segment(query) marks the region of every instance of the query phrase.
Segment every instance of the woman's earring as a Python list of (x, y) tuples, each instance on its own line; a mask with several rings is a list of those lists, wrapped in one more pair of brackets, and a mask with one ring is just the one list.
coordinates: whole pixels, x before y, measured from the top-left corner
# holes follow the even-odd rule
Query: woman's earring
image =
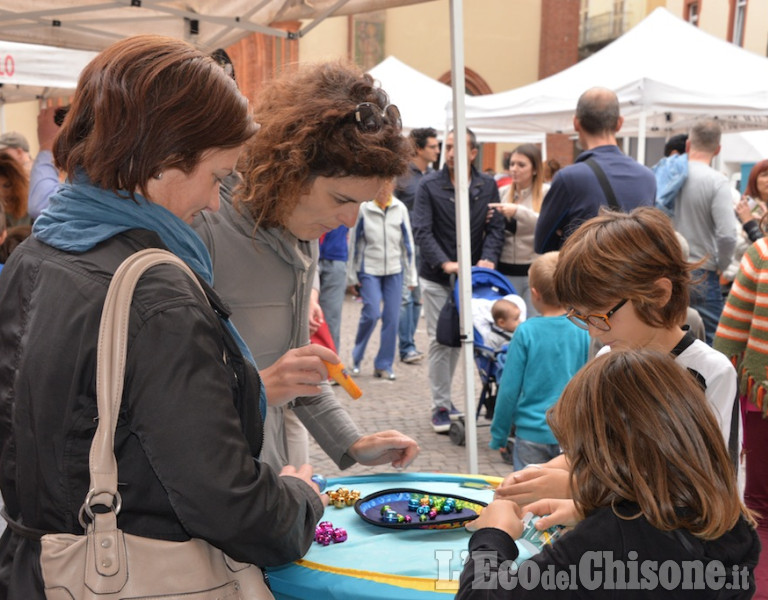
[(164, 173), (160, 172), (153, 177), (157, 180), (161, 180), (163, 176), (163, 174)]

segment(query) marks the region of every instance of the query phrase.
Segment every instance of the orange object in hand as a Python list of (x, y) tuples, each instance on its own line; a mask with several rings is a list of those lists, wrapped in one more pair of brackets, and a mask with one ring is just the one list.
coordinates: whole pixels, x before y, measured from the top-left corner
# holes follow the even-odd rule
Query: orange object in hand
[(358, 399), (363, 395), (361, 390), (347, 372), (342, 362), (340, 363), (332, 364), (326, 361), (323, 361), (327, 368), (330, 376), (354, 399)]

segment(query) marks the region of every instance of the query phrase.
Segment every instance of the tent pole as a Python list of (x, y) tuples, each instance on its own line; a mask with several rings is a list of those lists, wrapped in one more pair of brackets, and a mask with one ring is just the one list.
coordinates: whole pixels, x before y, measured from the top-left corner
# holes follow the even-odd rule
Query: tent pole
[(467, 457), (467, 473), (478, 474), (477, 441), (474, 389), (473, 331), (471, 311), (471, 242), (469, 216), (468, 172), (465, 167), (468, 163), (465, 111), (464, 38), (463, 29), (463, 0), (451, 0), (451, 35), (454, 142), (455, 207), (457, 230), (457, 254), (459, 266), (459, 283), (460, 291), (459, 302), (460, 326), (462, 337), (462, 361), (465, 389), (465, 426)]
[(645, 109), (640, 113), (638, 125), (638, 137), (637, 160), (641, 165), (645, 165), (646, 145), (646, 137), (647, 115)]

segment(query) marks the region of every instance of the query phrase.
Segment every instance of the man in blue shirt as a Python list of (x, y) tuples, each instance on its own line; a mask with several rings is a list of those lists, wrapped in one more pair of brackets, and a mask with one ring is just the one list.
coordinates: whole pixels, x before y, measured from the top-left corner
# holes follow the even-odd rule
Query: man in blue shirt
[[(432, 398), (432, 424), (435, 432), (442, 433), (449, 431), (451, 414), (459, 414), (451, 402), (451, 383), (461, 349), (440, 344), (436, 339), (437, 320), (441, 309), (452, 290), (450, 286), (450, 275), (459, 271), (455, 211), (455, 169), (463, 166), (454, 164), (454, 139), (452, 131), (445, 140), (446, 161), (444, 168), (424, 176), (417, 190), (412, 225), (414, 237), (421, 250), (421, 263), (419, 267), (419, 277), (429, 340), (428, 369)], [(475, 134), (467, 130), (468, 164), (463, 167), (469, 170), (469, 209), (471, 258), (472, 264), (494, 269), (504, 243), (504, 218), (500, 212), (494, 211), (489, 215), (489, 203), (499, 203), (498, 188), (494, 179), (479, 172), (472, 164), (478, 152)]]
[(346, 271), (348, 255), (348, 244), (347, 239), (348, 229), (344, 224), (322, 236), (319, 243), (318, 275), (320, 287), (318, 300), (335, 346), (336, 352), (340, 352), (341, 315), (346, 289)]
[(575, 163), (558, 171), (545, 198), (535, 231), (534, 249), (538, 254), (560, 249), (565, 239), (585, 221), (597, 215), (601, 207), (610, 204), (596, 173), (588, 163), (589, 159), (604, 173), (620, 209), (626, 212), (640, 206), (653, 206), (656, 193), (656, 181), (652, 171), (621, 152), (617, 145), (616, 136), (623, 123), (616, 94), (611, 90), (603, 88), (591, 88), (582, 94), (578, 102), (573, 122), (584, 152), (576, 159)]

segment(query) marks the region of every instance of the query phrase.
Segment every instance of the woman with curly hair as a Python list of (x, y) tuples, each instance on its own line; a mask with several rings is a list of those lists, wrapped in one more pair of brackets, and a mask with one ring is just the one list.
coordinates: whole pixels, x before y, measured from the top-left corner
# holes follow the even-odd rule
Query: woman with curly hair
[[(415, 441), (395, 430), (363, 435), (337, 400), (328, 383), (328, 370), (324, 363), (339, 364), (340, 358), (330, 349), (309, 343), (310, 297), (317, 261), (317, 239), (341, 225), (353, 227), (361, 204), (374, 198), (385, 181), (405, 172), (409, 148), (401, 133), (400, 113), (368, 74), (338, 61), (305, 66), (267, 83), (255, 102), (254, 116), (262, 128), (249, 142), (239, 167), (242, 177), (226, 183), (230, 190), (236, 186), (232, 200), (224, 193), (220, 213), (202, 213), (195, 226), (212, 254), (216, 288), (232, 309), (232, 318), (252, 350), (261, 373), (270, 406), (262, 459), (275, 466), (289, 464), (299, 466), (309, 460), (306, 428), (341, 469), (353, 464), (407, 466), (419, 451)], [(313, 308), (312, 318), (321, 318)]]
[(0, 202), (6, 215), (7, 228), (19, 225), (30, 225), (31, 219), (27, 210), (27, 206), (29, 187), (29, 178), (22, 166), (10, 155), (6, 152), (0, 152)]

